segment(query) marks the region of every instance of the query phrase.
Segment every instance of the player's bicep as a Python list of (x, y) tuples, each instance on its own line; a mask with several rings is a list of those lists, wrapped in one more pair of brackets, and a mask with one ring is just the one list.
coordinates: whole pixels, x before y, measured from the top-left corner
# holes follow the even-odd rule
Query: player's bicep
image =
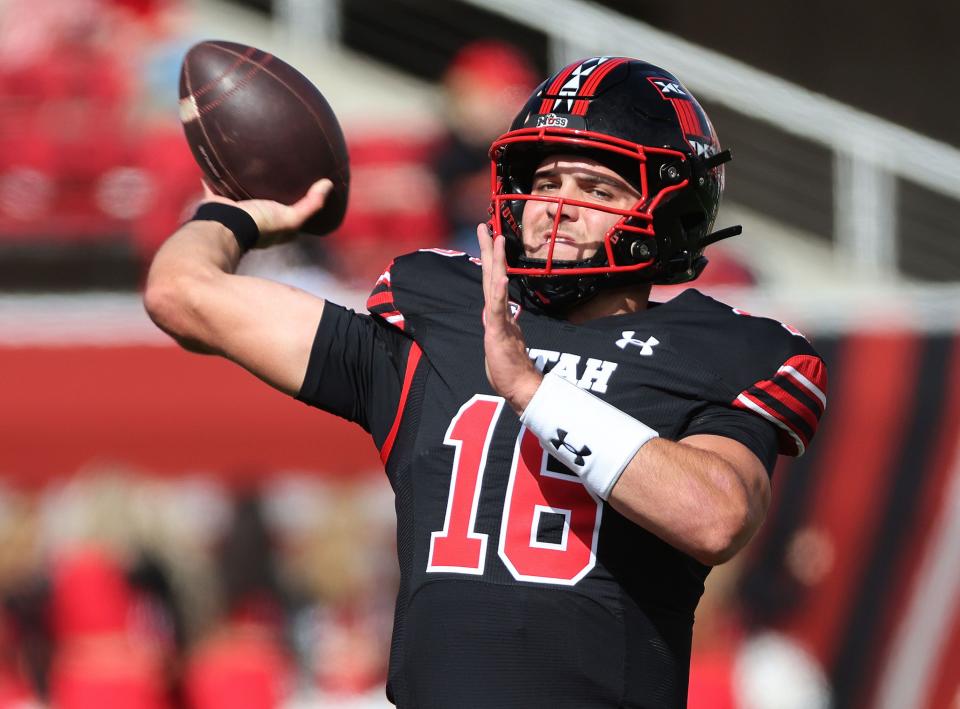
[(761, 519), (769, 505), (771, 492), (770, 479), (765, 465), (753, 451), (741, 442), (722, 435), (704, 434), (695, 434), (681, 439), (680, 443), (713, 453), (729, 464), (740, 481), (746, 494), (752, 517)]
[(270, 385), (292, 396), (299, 391), (305, 375), (316, 330), (324, 311), (324, 300), (295, 287), (259, 278), (226, 274), (220, 282), (197, 285), (196, 314), (200, 324), (198, 340), (214, 351), (234, 361)]
[(687, 425), (680, 437), (681, 443), (712, 452), (722, 458), (732, 467), (746, 494), (750, 511), (751, 527), (757, 526), (768, 508), (771, 494), (771, 478), (778, 454), (778, 437), (776, 428), (766, 420), (748, 412), (719, 405), (710, 405)]

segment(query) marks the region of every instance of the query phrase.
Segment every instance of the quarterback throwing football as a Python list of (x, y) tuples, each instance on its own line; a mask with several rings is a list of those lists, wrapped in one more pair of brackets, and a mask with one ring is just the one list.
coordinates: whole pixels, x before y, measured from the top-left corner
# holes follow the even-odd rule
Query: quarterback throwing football
[(397, 257), (375, 284), (364, 315), (290, 287), (233, 273), (246, 245), (264, 246), (289, 233), (322, 207), (331, 185), (324, 179), (294, 205), (214, 197), (157, 252), (144, 299), (152, 319), (186, 348), (226, 356), (281, 391), (365, 427), (378, 447), (396, 497), (400, 574), (387, 692), (399, 707), (436, 708), (685, 707), (694, 612), (710, 568), (734, 556), (758, 529), (769, 503), (771, 470), (778, 454), (801, 455), (825, 407), (826, 371), (807, 340), (773, 320), (753, 317), (691, 289), (664, 304), (649, 301), (651, 284), (693, 281), (705, 267), (704, 247), (740, 229), (711, 232), (723, 188), (724, 152), (702, 107), (672, 74), (639, 60), (596, 56), (567, 66), (536, 89), (507, 131), (491, 145), (492, 218), (477, 229), (481, 258), (435, 248)]

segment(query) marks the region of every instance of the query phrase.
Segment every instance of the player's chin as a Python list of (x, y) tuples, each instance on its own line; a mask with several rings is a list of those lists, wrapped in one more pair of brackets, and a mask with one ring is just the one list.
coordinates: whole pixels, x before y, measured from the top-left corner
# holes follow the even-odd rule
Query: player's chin
[[(596, 253), (597, 248), (558, 242), (555, 246), (553, 252), (553, 261), (556, 264), (571, 263), (582, 261), (590, 258)], [(546, 261), (549, 253), (549, 244), (543, 244), (534, 249), (527, 249), (527, 257), (533, 259)]]

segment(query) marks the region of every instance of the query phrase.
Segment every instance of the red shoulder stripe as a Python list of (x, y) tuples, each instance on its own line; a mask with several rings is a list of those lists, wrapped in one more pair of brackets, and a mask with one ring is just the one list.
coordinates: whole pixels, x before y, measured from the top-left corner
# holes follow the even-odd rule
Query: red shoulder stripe
[(398, 432), (411, 386), (422, 352), (416, 342), (412, 342), (409, 350), (402, 387), (395, 419), (380, 451), (381, 460), (385, 465), (388, 460)]
[(381, 290), (370, 295), (367, 301), (367, 308), (371, 311), (379, 306), (387, 304), (394, 308), (393, 297), (392, 290)]
[(797, 355), (787, 359), (771, 379), (761, 380), (739, 393), (732, 405), (758, 414), (771, 421), (781, 429), (781, 440), (785, 453), (800, 456), (816, 432), (820, 417), (826, 407), (827, 372), (821, 358), (810, 355)]
[(777, 383), (778, 376), (772, 380), (764, 380), (755, 384), (756, 388), (764, 392), (788, 409), (804, 420), (809, 426), (811, 430), (815, 431), (818, 423), (818, 417), (816, 413), (811, 411), (809, 407), (795, 397)]
[(792, 427), (783, 421), (778, 413), (757, 398), (742, 393), (731, 403), (735, 407), (754, 412), (769, 420), (781, 430), (780, 442), (783, 452), (788, 455), (799, 456), (805, 452), (805, 442)]
[(826, 395), (828, 382), (826, 368), (822, 360), (818, 357), (807, 355), (797, 355), (788, 359), (778, 371), (778, 375), (789, 377), (794, 383), (807, 391), (818, 400), (824, 409), (826, 408)]
[(394, 302), (392, 287), (391, 269), (395, 261), (391, 261), (390, 265), (378, 279), (371, 294), (368, 298), (366, 305), (369, 312), (382, 318), (401, 331), (405, 331), (405, 321), (404, 317)]

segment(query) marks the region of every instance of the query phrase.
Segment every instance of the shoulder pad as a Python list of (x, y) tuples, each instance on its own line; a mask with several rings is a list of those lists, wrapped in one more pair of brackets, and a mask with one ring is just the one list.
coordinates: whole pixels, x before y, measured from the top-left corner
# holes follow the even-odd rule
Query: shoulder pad
[(417, 320), (428, 313), (465, 307), (482, 297), (480, 260), (460, 251), (432, 248), (421, 250), (395, 258), (377, 280), (367, 302), (367, 311), (412, 336)]

